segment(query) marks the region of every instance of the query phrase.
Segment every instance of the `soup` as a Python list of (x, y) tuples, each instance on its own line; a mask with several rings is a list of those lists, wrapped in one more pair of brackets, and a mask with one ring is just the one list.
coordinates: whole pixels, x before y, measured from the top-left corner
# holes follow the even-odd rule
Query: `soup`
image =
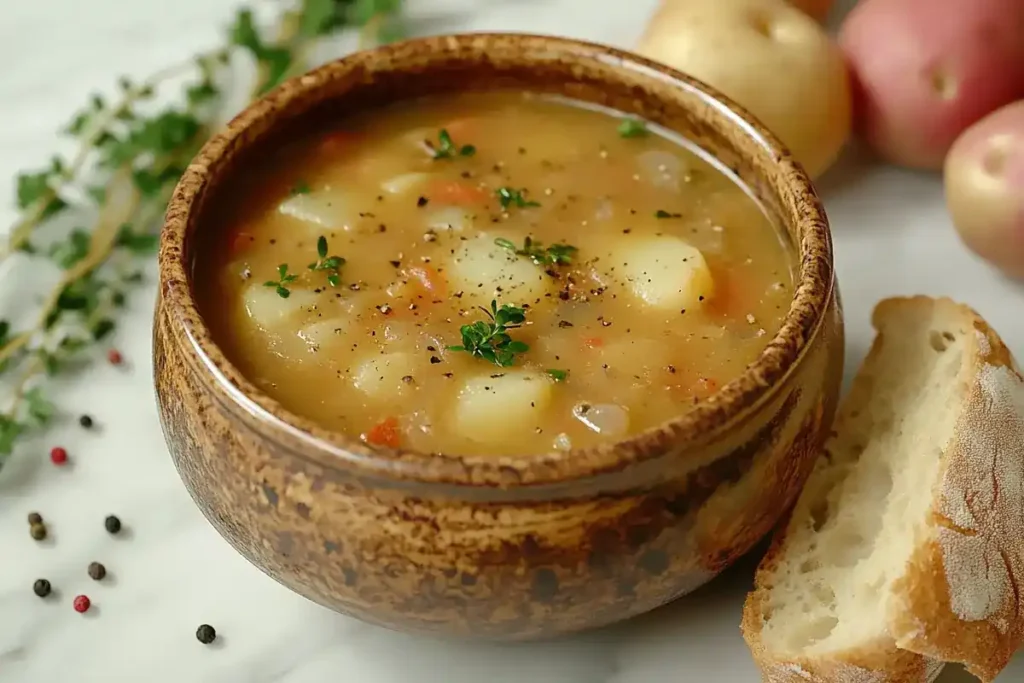
[(215, 202), (211, 233), (196, 262), (196, 295), (217, 341), (244, 375), (289, 410), (374, 445), (427, 452), (515, 454), (561, 451), (614, 441), (674, 418), (744, 371), (778, 329), (792, 297), (792, 267), (782, 237), (757, 204), (729, 175), (696, 154), (685, 141), (635, 120), (558, 99), (518, 93), (478, 93), (418, 100), (346, 119), (250, 163)]

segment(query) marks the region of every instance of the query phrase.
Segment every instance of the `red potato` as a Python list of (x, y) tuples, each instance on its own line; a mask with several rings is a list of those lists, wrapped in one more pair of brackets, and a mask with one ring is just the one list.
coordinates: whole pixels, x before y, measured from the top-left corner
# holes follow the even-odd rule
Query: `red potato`
[(998, 110), (972, 126), (956, 140), (946, 159), (944, 171), (946, 201), (954, 223), (962, 239), (967, 246), (1010, 276), (1024, 279), (1024, 99)]
[(1024, 96), (1024, 0), (861, 0), (841, 27), (839, 40), (853, 71), (855, 82), (855, 125), (864, 138), (886, 159), (905, 166), (930, 169), (941, 169), (944, 156), (960, 132), (997, 108)]

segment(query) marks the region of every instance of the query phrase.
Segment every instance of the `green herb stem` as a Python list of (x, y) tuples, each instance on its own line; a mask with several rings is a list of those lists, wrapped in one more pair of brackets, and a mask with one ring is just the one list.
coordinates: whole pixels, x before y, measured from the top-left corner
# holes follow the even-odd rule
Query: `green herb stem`
[[(20, 214), (0, 248), (0, 263), (17, 251), (39, 253), (31, 241), (36, 229), (67, 208), (66, 189), (73, 185), (82, 187), (95, 204), (82, 202), (91, 209), (99, 208), (92, 230), (74, 228), (46, 251), (64, 270), (58, 283), (46, 294), (37, 317), (27, 330), (12, 331), (6, 321), (0, 319), (0, 373), (18, 363), (18, 374), (12, 385), (12, 406), (0, 415), (0, 465), (26, 430), (43, 424), (52, 410), (37, 380), (45, 373), (55, 373), (93, 341), (112, 331), (115, 324), (103, 306), (124, 304), (124, 287), (137, 279), (133, 274), (117, 274), (113, 280), (96, 274), (118, 248), (139, 255), (150, 252), (157, 241), (150, 228), (158, 221), (176, 182), (194, 154), (222, 120), (219, 108), (223, 101), (215, 77), (227, 72), (231, 49), (249, 50), (257, 58), (256, 96), (307, 67), (307, 57), (315, 40), (348, 26), (359, 26), (361, 47), (380, 42), (390, 19), (401, 10), (401, 0), (301, 0), (298, 8), (280, 14), (271, 40), (263, 40), (248, 9), (239, 10), (231, 30), (230, 44), (158, 71), (137, 84), (122, 79), (120, 96), (108, 104), (99, 95), (73, 119), (68, 131), (76, 137), (77, 150), (68, 162), (56, 157), (44, 169), (18, 176), (17, 201)], [(136, 104), (153, 96), (158, 87), (194, 70), (198, 78), (186, 83), (183, 107), (170, 107), (151, 117), (135, 113)], [(90, 336), (84, 337), (57, 323), (67, 314), (76, 314)], [(326, 270), (329, 282), (337, 279), (341, 258), (323, 256), (320, 270)], [(88, 185), (87, 169), (100, 169), (99, 185)], [(38, 337), (48, 338), (45, 344), (32, 343)]]

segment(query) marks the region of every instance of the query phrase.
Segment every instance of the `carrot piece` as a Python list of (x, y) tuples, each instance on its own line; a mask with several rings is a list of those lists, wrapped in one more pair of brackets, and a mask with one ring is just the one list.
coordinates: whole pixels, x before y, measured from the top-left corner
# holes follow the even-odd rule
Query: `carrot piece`
[(254, 237), (250, 234), (246, 232), (238, 232), (231, 237), (229, 249), (231, 254), (236, 254), (242, 251), (251, 245), (254, 241)]
[(583, 346), (589, 349), (594, 349), (602, 347), (604, 344), (604, 340), (599, 337), (590, 337), (586, 338), (583, 338), (582, 341)]
[(485, 190), (467, 183), (451, 180), (441, 180), (431, 183), (426, 192), (428, 198), (440, 204), (446, 204), (466, 207), (484, 205), (490, 201), (491, 195)]
[(400, 444), (400, 438), (399, 423), (396, 417), (388, 417), (383, 420), (372, 427), (363, 437), (366, 442), (373, 445), (385, 446), (391, 448), (397, 448)]
[(328, 154), (336, 154), (348, 148), (358, 139), (358, 135), (352, 132), (343, 130), (337, 130), (327, 134), (321, 139), (317, 145), (318, 151)]
[(447, 282), (443, 275), (436, 269), (429, 265), (418, 265), (407, 269), (408, 275), (414, 280), (428, 293), (432, 295), (442, 297), (446, 295), (447, 287)]

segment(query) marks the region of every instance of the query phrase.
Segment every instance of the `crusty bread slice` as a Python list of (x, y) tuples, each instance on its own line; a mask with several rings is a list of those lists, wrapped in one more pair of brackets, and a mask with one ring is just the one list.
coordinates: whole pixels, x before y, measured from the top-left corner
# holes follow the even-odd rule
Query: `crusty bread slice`
[(945, 662), (960, 662), (982, 680), (991, 680), (1004, 667), (1024, 637), (1024, 611), (1020, 596), (1024, 577), (1024, 383), (1006, 346), (974, 311), (949, 300), (919, 297), (881, 301), (872, 315), (877, 337), (836, 417), (833, 433), (798, 501), (761, 564), (744, 609), (742, 631), (767, 682), (915, 683), (934, 680)]

